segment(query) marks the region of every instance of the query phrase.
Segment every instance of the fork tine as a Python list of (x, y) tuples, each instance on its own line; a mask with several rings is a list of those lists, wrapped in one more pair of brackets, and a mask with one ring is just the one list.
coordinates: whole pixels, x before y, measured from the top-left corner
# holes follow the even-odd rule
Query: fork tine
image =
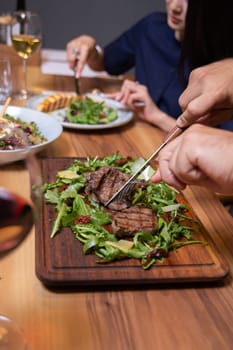
[(129, 182), (131, 183), (127, 184), (125, 188), (120, 192), (118, 196), (118, 200), (121, 201), (127, 197), (132, 191), (135, 186), (135, 183), (133, 182)]
[(176, 126), (172, 128), (166, 136), (164, 140), (160, 145), (150, 156), (133, 174), (123, 186), (105, 203), (106, 208), (111, 202), (112, 202), (127, 185), (129, 183), (133, 181), (145, 168), (150, 162), (153, 159), (158, 156), (159, 153), (169, 142), (182, 133), (185, 128), (181, 128), (177, 126)]
[(126, 185), (124, 189), (120, 192), (118, 196), (117, 196), (120, 201), (127, 197), (133, 190), (137, 184), (143, 184), (146, 182), (143, 180), (136, 180), (132, 181)]

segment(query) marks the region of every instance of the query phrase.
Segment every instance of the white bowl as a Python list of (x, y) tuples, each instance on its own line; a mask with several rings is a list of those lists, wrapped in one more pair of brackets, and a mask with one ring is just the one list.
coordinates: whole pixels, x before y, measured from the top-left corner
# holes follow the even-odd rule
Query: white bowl
[[(14, 117), (14, 118), (18, 118), (26, 122), (35, 122), (39, 130), (47, 140), (46, 142), (36, 145), (31, 146), (30, 149), (34, 152), (32, 153), (37, 153), (41, 151), (58, 138), (61, 134), (63, 129), (61, 123), (60, 123), (52, 117), (47, 114), (27, 108), (12, 106), (8, 106), (6, 113)], [(19, 149), (15, 150), (0, 150), (0, 164), (5, 164), (11, 162), (22, 160), (26, 155)], [(1, 110), (3, 106), (0, 106), (0, 112)]]

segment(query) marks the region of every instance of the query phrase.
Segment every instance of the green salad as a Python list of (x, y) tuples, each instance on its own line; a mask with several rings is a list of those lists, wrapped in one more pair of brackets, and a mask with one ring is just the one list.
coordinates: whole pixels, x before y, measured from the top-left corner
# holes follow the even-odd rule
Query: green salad
[(168, 256), (170, 251), (189, 244), (204, 242), (192, 238), (193, 233), (198, 224), (190, 215), (186, 205), (177, 200), (178, 192), (162, 182), (155, 184), (148, 181), (146, 186), (142, 188), (135, 188), (131, 194), (133, 206), (140, 206), (150, 208), (157, 217), (157, 229), (155, 233), (141, 231), (136, 233), (131, 237), (119, 238), (108, 229), (111, 219), (103, 204), (98, 203), (92, 199), (84, 192), (86, 181), (85, 173), (94, 172), (103, 167), (110, 166), (119, 169), (124, 173), (131, 174), (135, 166), (136, 159), (126, 158), (119, 154), (114, 154), (101, 159), (97, 158), (87, 158), (85, 161), (76, 159), (68, 168), (57, 173), (55, 183), (44, 183), (44, 193), (46, 202), (54, 206), (56, 217), (51, 234), (52, 238), (61, 231), (63, 227), (69, 227), (76, 237), (82, 244), (84, 254), (95, 254), (97, 257), (97, 263), (106, 263), (122, 259), (131, 258), (139, 260), (143, 269), (147, 269), (157, 262), (161, 262)]
[(117, 111), (111, 107), (107, 106), (105, 102), (96, 101), (86, 96), (73, 100), (67, 108), (66, 108), (64, 121), (67, 122), (82, 124), (106, 124), (111, 122), (117, 119)]

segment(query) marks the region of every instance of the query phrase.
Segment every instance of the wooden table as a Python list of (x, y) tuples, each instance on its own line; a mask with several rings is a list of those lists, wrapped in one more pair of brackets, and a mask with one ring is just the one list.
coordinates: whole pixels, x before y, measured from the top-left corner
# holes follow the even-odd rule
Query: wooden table
[[(196, 349), (215, 350), (230, 350), (233, 343), (233, 285), (231, 273), (223, 282), (162, 285), (144, 288), (143, 285), (131, 288), (96, 290), (83, 290), (53, 291), (46, 288), (35, 276), (35, 245), (34, 228), (31, 233), (19, 247), (0, 260), (0, 312), (16, 320), (22, 328), (29, 343), (28, 350), (143, 350), (147, 349), (170, 350), (192, 350)], [(127, 125), (116, 129), (98, 132), (64, 130), (63, 135), (43, 152), (42, 156), (103, 156), (118, 151), (125, 155), (147, 157), (161, 141), (161, 133), (154, 127), (136, 119)], [(233, 220), (215, 196), (207, 190), (196, 187), (186, 189), (185, 195), (205, 227), (218, 246), (222, 254), (233, 270)], [(38, 67), (29, 67), (29, 86), (38, 93), (43, 90), (64, 90), (69, 91), (74, 89), (73, 79), (69, 77), (42, 75)], [(12, 165), (6, 170), (1, 172), (1, 183), (9, 185), (17, 180), (18, 192), (29, 198), (27, 174), (20, 171), (16, 165)], [(82, 78), (82, 91), (98, 88), (105, 90), (116, 89), (121, 82), (116, 80), (88, 79)], [(17, 86), (17, 74), (15, 74), (15, 81)]]

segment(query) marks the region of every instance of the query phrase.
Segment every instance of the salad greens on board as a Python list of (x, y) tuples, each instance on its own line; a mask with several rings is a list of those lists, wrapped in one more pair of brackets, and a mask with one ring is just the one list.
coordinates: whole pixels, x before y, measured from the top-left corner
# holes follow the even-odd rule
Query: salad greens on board
[[(93, 172), (104, 166), (110, 166), (115, 167), (126, 173), (132, 174), (139, 159), (126, 158), (119, 154), (114, 154), (100, 159), (96, 157), (83, 160), (74, 160), (72, 164), (66, 169), (57, 172), (55, 183), (44, 183), (44, 193), (46, 202), (55, 206), (56, 217), (50, 237), (54, 237), (63, 227), (69, 227), (76, 237), (82, 243), (84, 254), (94, 254), (98, 257), (97, 263), (106, 263), (127, 258), (139, 259), (143, 269), (147, 269), (157, 262), (161, 262), (168, 256), (170, 251), (189, 244), (198, 243), (204, 244), (205, 242), (193, 239), (192, 235), (197, 223), (194, 219), (189, 216), (186, 205), (177, 201), (177, 191), (166, 184), (162, 182), (155, 184), (148, 181), (148, 185), (144, 188), (136, 188), (132, 194), (132, 205), (143, 206), (151, 209), (157, 217), (157, 233), (138, 232), (132, 237), (120, 239), (106, 229), (107, 225), (111, 223), (111, 219), (105, 210), (104, 206), (94, 201), (84, 193), (84, 189), (86, 180), (84, 173), (89, 172)], [(143, 173), (148, 174), (148, 170)], [(150, 168), (149, 173), (153, 170)]]

